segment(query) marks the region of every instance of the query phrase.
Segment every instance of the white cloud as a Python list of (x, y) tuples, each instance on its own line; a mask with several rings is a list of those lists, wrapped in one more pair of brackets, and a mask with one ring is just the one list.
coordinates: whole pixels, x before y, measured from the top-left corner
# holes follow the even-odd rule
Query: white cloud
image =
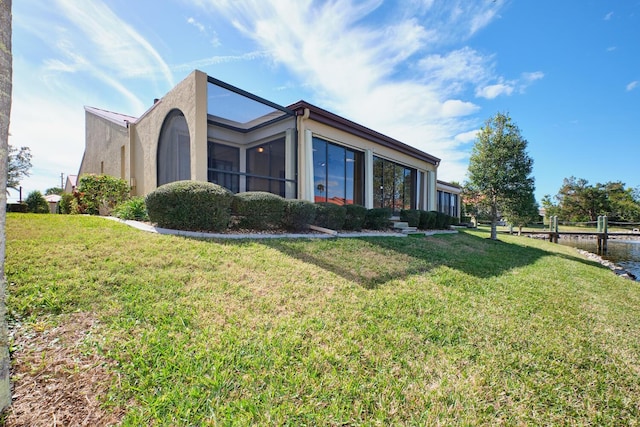
[(615, 12), (610, 12), (605, 15), (604, 20), (609, 20), (613, 17), (614, 13)]
[(626, 86), (626, 90), (629, 91), (631, 91), (637, 88), (640, 83), (639, 81), (632, 81)]
[(488, 99), (493, 99), (499, 96), (504, 95), (511, 95), (514, 90), (514, 86), (509, 83), (501, 83), (497, 84), (481, 87), (477, 88), (476, 92), (476, 96)]
[(541, 79), (544, 78), (544, 73), (540, 71), (535, 71), (537, 72), (530, 72), (522, 73), (522, 80), (526, 83), (530, 83)]
[[(72, 0), (57, 0), (57, 4), (61, 8), (64, 15), (82, 34), (78, 39), (91, 41), (89, 46), (92, 54), (92, 62), (97, 62), (99, 66), (116, 73), (120, 77), (143, 77), (148, 78), (149, 74), (155, 75), (155, 70), (159, 70), (169, 87), (173, 86), (174, 80), (169, 67), (152, 45), (133, 28), (118, 17), (114, 12), (101, 2), (94, 0), (86, 0), (79, 2)], [(78, 45), (70, 47), (78, 50)]]
[[(455, 137), (477, 127), (477, 120), (472, 115), (479, 111), (479, 106), (461, 96), (468, 87), (487, 86), (489, 81), (501, 80), (494, 72), (494, 56), (482, 54), (468, 47), (436, 53), (435, 48), (465, 40), (497, 18), (502, 2), (468, 2), (460, 0), (448, 2), (435, 2), (431, 0), (403, 2), (387, 15), (388, 21), (367, 24), (365, 18), (383, 4), (379, 0), (360, 2), (339, 0), (317, 3), (310, 0), (286, 1), (252, 1), (210, 0), (205, 7), (213, 13), (222, 14), (246, 37), (254, 41), (260, 50), (268, 52), (274, 63), (284, 67), (312, 89), (315, 97), (312, 101), (335, 112), (444, 159), (450, 170), (460, 174), (467, 165), (455, 165), (468, 159), (468, 153), (458, 151), (466, 142)], [(462, 176), (446, 178), (462, 180)]]
[(204, 25), (197, 21), (193, 17), (189, 17), (186, 22), (192, 25), (196, 28), (202, 33), (206, 33), (206, 29), (205, 29)]
[(211, 44), (215, 47), (221, 46), (221, 43), (217, 34), (215, 31), (211, 31), (211, 34), (203, 24), (192, 17), (187, 18), (187, 23), (193, 26), (202, 34), (210, 39)]

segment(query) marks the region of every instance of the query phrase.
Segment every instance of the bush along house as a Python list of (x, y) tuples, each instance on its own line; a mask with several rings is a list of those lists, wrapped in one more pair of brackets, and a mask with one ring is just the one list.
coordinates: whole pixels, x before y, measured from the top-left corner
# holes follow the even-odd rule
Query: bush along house
[(265, 191), (289, 198), (340, 204), (359, 204), (368, 208), (387, 207), (398, 213), (401, 209), (440, 210), (438, 200), (448, 200), (445, 213), (459, 215), (459, 188), (437, 180), (437, 169), (441, 159), (304, 101), (283, 107), (195, 70), (138, 118), (91, 107), (85, 107), (86, 148), (78, 175), (89, 173), (111, 175), (127, 180), (131, 186), (133, 195), (145, 195), (161, 185), (178, 180), (208, 181), (221, 185), (235, 193), (250, 191)]

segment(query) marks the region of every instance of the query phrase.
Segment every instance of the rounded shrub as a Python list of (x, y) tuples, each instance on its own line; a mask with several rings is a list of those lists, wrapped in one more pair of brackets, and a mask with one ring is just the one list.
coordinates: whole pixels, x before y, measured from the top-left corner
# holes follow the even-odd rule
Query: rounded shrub
[(420, 210), (412, 209), (402, 209), (399, 216), (401, 221), (407, 222), (409, 226), (414, 227), (418, 227), (420, 222), (420, 218), (421, 212)]
[(365, 221), (365, 228), (373, 230), (383, 230), (389, 228), (390, 224), (390, 218), (392, 214), (391, 209), (387, 208), (374, 208), (368, 210), (366, 214)]
[(247, 192), (234, 195), (232, 203), (232, 211), (238, 221), (237, 226), (241, 228), (260, 230), (279, 228), (281, 224), (284, 213), (284, 198), (278, 195), (266, 192)]
[(159, 227), (193, 231), (221, 231), (227, 229), (230, 218), (230, 210), (233, 194), (225, 188), (213, 183), (193, 181), (177, 181), (160, 186), (146, 196), (145, 201), (150, 221), (155, 222)]
[(315, 225), (333, 230), (342, 230), (344, 225), (346, 216), (346, 210), (344, 206), (326, 202), (319, 203), (316, 203), (316, 217), (314, 223)]
[(343, 227), (345, 230), (349, 230), (360, 231), (364, 226), (365, 221), (366, 217), (367, 209), (363, 206), (355, 204), (349, 204), (344, 206), (346, 212), (345, 221)]
[(303, 231), (308, 229), (309, 224), (312, 224), (316, 216), (316, 206), (311, 202), (305, 200), (289, 199), (284, 200), (284, 214), (282, 222), (283, 228), (290, 231)]

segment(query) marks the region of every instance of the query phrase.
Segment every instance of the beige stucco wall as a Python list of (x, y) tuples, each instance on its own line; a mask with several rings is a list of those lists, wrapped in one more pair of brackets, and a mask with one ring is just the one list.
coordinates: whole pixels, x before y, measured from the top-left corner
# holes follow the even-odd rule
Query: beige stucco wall
[(133, 147), (131, 156), (133, 160), (132, 167), (132, 177), (135, 184), (134, 194), (144, 195), (156, 188), (157, 180), (157, 151), (160, 134), (166, 116), (174, 109), (179, 109), (184, 115), (188, 126), (190, 139), (191, 179), (207, 181), (207, 78), (206, 74), (196, 70), (177, 85), (140, 118), (131, 128), (131, 138)]
[(79, 176), (89, 173), (94, 174), (107, 174), (119, 178), (128, 179), (128, 168), (122, 168), (123, 164), (126, 166), (128, 159), (127, 155), (129, 142), (129, 131), (127, 127), (115, 123), (94, 114), (85, 110), (85, 122), (86, 126), (85, 131), (85, 151), (82, 163), (79, 172)]

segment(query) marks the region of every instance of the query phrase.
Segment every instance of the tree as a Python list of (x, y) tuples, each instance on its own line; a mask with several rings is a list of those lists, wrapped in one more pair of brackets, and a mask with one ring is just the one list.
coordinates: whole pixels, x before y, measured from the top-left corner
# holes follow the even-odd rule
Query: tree
[(0, 178), (0, 228), (0, 411), (6, 409), (11, 403), (10, 380), (10, 363), (7, 336), (5, 297), (6, 284), (5, 273), (6, 234), (5, 230), (6, 220), (7, 183), (4, 178), (7, 174), (9, 148), (8, 144), (9, 126), (12, 98), (12, 47), (11, 43), (12, 27), (12, 18), (11, 14), (12, 6), (11, 0), (0, 0)]
[(48, 203), (40, 191), (35, 190), (35, 191), (30, 192), (25, 201), (25, 203), (28, 207), (28, 211), (32, 213), (49, 213), (49, 208)]
[(44, 194), (45, 196), (50, 195), (62, 195), (64, 191), (64, 189), (59, 187), (52, 187), (47, 189), (46, 189)]
[(466, 186), (476, 195), (480, 204), (488, 209), (491, 222), (491, 239), (497, 240), (497, 232), (496, 228), (501, 212), (511, 206), (524, 206), (527, 201), (531, 202), (530, 196), (534, 190), (534, 180), (531, 176), (533, 161), (526, 152), (527, 142), (521, 135), (520, 130), (512, 121), (508, 114), (498, 113), (486, 121), (484, 126), (479, 132), (473, 148), (468, 171), (469, 179)]
[(9, 145), (8, 148), (8, 157), (7, 180), (7, 188), (11, 188), (16, 190), (19, 188), (21, 180), (29, 175), (32, 166), (31, 159), (32, 158), (29, 147), (22, 147), (18, 149)]
[(612, 221), (626, 221), (633, 222), (640, 221), (640, 196), (637, 189), (625, 188), (625, 184), (619, 181), (600, 184), (590, 185), (586, 179), (572, 177), (563, 179), (563, 184), (555, 197), (556, 205), (552, 202), (550, 196), (542, 200), (548, 215), (556, 214), (565, 221), (576, 222), (595, 222), (600, 215), (608, 215)]
[(532, 191), (524, 197), (511, 200), (506, 203), (502, 213), (510, 224), (518, 227), (518, 235), (521, 235), (522, 227), (539, 220), (539, 206), (536, 201), (533, 191)]

